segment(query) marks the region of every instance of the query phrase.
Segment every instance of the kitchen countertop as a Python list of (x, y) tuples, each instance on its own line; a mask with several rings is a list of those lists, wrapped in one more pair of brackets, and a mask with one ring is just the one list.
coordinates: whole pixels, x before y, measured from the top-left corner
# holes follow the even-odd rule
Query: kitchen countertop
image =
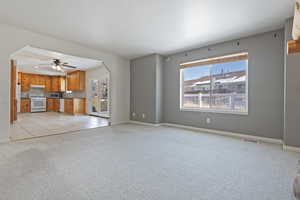
[(46, 97), (49, 99), (86, 99), (86, 97), (65, 97), (61, 98), (53, 97)]
[(62, 98), (65, 99), (87, 99), (84, 97), (71, 97), (69, 98)]

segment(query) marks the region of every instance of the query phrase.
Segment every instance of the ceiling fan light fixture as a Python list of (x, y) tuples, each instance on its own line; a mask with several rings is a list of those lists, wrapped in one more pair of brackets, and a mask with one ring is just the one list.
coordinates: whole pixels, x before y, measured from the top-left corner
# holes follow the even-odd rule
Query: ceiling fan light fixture
[(58, 65), (57, 68), (58, 71), (61, 71), (62, 69), (62, 67)]
[(52, 69), (56, 70), (57, 69), (55, 65), (52, 65)]

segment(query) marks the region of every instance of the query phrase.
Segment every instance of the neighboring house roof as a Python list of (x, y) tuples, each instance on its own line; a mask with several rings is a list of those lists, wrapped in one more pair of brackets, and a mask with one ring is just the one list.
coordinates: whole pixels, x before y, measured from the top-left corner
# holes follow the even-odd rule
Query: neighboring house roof
[(210, 76), (203, 76), (203, 77), (196, 79), (184, 81), (184, 84), (187, 85), (193, 85), (198, 82), (209, 81), (210, 81)]
[[(217, 83), (224, 85), (227, 84), (231, 84), (235, 83), (244, 82), (246, 81), (246, 72), (244, 71), (238, 71), (236, 72), (231, 72), (220, 74), (213, 75), (213, 80), (214, 84)], [(204, 94), (210, 91), (207, 91), (203, 90), (196, 86), (205, 86), (209, 85), (211, 81), (211, 77), (209, 76), (205, 76), (198, 79), (190, 80), (184, 82), (185, 92), (186, 93), (195, 94), (199, 93), (200, 90), (202, 94)], [(222, 90), (222, 93), (226, 93), (226, 89), (222, 89), (217, 88), (213, 90), (217, 90), (220, 91)]]
[[(214, 82), (227, 83), (237, 82), (241, 82), (246, 80), (246, 72), (244, 71), (237, 71), (235, 72), (231, 72), (219, 74), (213, 75)], [(194, 86), (201, 85), (210, 84), (210, 76), (203, 76), (203, 77), (196, 79), (185, 81), (184, 84), (186, 86)]]
[(215, 81), (215, 83), (217, 82), (221, 84), (231, 83), (244, 82), (246, 81), (246, 76), (244, 75), (245, 76), (238, 77), (236, 76), (224, 79), (219, 79)]

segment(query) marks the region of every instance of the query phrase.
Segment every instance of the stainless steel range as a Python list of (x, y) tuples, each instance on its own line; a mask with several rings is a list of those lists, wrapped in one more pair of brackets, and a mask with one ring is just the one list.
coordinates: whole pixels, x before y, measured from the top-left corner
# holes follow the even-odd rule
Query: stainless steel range
[(31, 97), (31, 112), (46, 112), (46, 98), (44, 97)]
[(31, 103), (31, 112), (46, 112), (46, 98), (44, 92), (45, 85), (31, 85), (30, 95)]

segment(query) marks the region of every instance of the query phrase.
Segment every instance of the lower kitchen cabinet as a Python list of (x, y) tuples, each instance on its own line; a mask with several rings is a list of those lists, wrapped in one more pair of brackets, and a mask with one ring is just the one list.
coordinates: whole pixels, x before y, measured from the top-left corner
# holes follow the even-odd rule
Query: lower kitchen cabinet
[(22, 113), (31, 112), (31, 100), (28, 98), (21, 98), (20, 111)]
[(47, 111), (59, 112), (60, 108), (60, 99), (50, 98), (48, 98), (47, 101)]
[(65, 99), (64, 102), (64, 112), (70, 114), (74, 115), (75, 114), (83, 114), (87, 113), (85, 111), (85, 104), (86, 106), (85, 102), (86, 102), (84, 98), (71, 98), (69, 99)]

